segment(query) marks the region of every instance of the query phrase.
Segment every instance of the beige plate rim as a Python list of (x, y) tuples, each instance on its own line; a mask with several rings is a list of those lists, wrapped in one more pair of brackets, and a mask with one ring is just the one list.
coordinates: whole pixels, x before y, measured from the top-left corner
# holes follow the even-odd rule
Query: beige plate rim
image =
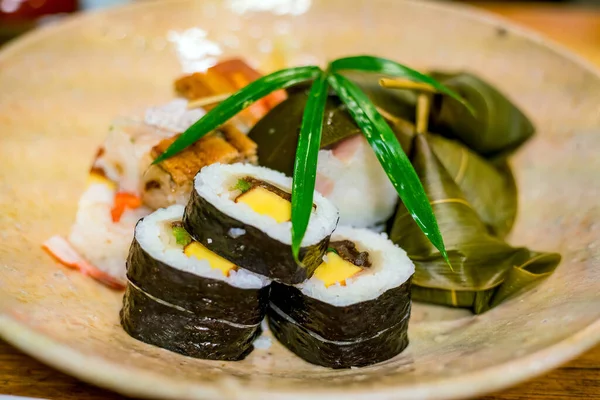
[[(7, 316), (0, 314), (0, 336), (10, 344), (50, 366), (86, 382), (127, 395), (148, 398), (203, 398), (212, 399), (231, 391), (238, 392), (230, 380), (216, 381), (211, 389), (202, 384), (194, 385), (185, 381), (175, 384), (173, 379), (142, 370), (132, 370), (106, 361), (101, 358), (82, 354), (35, 331)], [(473, 373), (423, 384), (418, 383), (390, 389), (380, 390), (373, 388), (345, 395), (348, 399), (359, 400), (372, 399), (376, 394), (381, 399), (456, 399), (485, 394), (504, 389), (540, 375), (580, 355), (598, 343), (600, 338), (600, 321), (596, 321), (580, 332), (551, 346), (522, 358)], [(269, 396), (274, 399), (291, 400), (303, 400), (309, 394), (313, 400), (326, 400), (343, 392), (333, 391), (269, 392)], [(259, 398), (262, 392), (250, 393), (246, 391), (247, 399)]]
[[(223, 379), (208, 385), (177, 381), (172, 378), (142, 370), (131, 370), (97, 357), (80, 353), (65, 345), (54, 341), (6, 315), (0, 315), (0, 337), (16, 348), (50, 366), (86, 382), (131, 396), (139, 396), (147, 398), (218, 398), (243, 391), (245, 398), (259, 398), (263, 392), (250, 393), (246, 389), (237, 387), (232, 380)], [(575, 334), (555, 344), (524, 357), (473, 373), (428, 383), (419, 383), (381, 390), (374, 388), (344, 395), (349, 399), (365, 400), (377, 395), (379, 399), (455, 399), (475, 396), (500, 390), (538, 376), (580, 355), (600, 342), (600, 319)], [(562, 57), (571, 61), (600, 78), (600, 71), (589, 61), (534, 31), (483, 10), (464, 4), (447, 5), (439, 3), (418, 1), (421, 6), (455, 12), (464, 16), (500, 25), (526, 38), (544, 46)], [(158, 0), (142, 3), (138, 3), (87, 13), (80, 13), (67, 18), (63, 23), (42, 27), (4, 46), (0, 53), (0, 62), (29, 43), (56, 34), (77, 24), (81, 24), (98, 14), (118, 13), (125, 9), (145, 9), (162, 3)], [(269, 392), (270, 397), (276, 399), (302, 399), (309, 394), (314, 399), (330, 399), (340, 391)], [(415, 3), (418, 0), (402, 0)], [(188, 0), (174, 0), (182, 3)]]

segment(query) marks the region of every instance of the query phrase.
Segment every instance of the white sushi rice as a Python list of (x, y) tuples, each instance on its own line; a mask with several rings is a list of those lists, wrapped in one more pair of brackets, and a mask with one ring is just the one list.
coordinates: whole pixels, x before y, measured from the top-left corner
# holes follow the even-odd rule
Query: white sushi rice
[(167, 227), (169, 222), (181, 221), (185, 207), (177, 204), (166, 208), (157, 210), (138, 223), (135, 229), (135, 236), (142, 249), (148, 253), (151, 257), (177, 269), (203, 277), (224, 281), (234, 287), (250, 289), (257, 289), (267, 286), (270, 282), (267, 278), (243, 269), (235, 271), (230, 271), (229, 276), (224, 276), (220, 270), (211, 268), (208, 261), (185, 255), (182, 246), (178, 245), (169, 240), (173, 233)]
[[(248, 164), (237, 163), (228, 165), (220, 164), (214, 164), (204, 167), (195, 177), (195, 189), (199, 195), (213, 205), (221, 212), (245, 224), (258, 228), (272, 238), (282, 243), (291, 245), (291, 221), (279, 223), (270, 216), (258, 214), (247, 205), (242, 203), (235, 203), (235, 199), (240, 192), (232, 189), (241, 178), (252, 177), (271, 184), (291, 194), (292, 179), (281, 173), (267, 168)], [(338, 219), (338, 212), (334, 205), (315, 191), (313, 201), (317, 208), (311, 214), (307, 230), (301, 245), (306, 246), (316, 244), (331, 233), (335, 229)]]
[(354, 243), (359, 251), (367, 251), (372, 264), (370, 268), (365, 269), (354, 277), (346, 279), (346, 286), (337, 284), (326, 287), (324, 283), (314, 276), (305, 282), (296, 286), (305, 295), (336, 306), (347, 306), (361, 302), (375, 299), (388, 290), (399, 286), (406, 282), (413, 274), (415, 270), (414, 265), (407, 255), (405, 251), (390, 241), (385, 234), (380, 234), (369, 230), (346, 227), (338, 227), (331, 237), (331, 241), (349, 240)]
[(266, 350), (270, 348), (272, 344), (272, 340), (270, 337), (264, 336), (264, 334), (259, 337), (253, 342), (255, 349)]
[(108, 185), (99, 183), (90, 185), (80, 198), (75, 222), (71, 228), (68, 240), (75, 249), (88, 261), (97, 268), (124, 283), (126, 281), (125, 274), (125, 262), (133, 236), (133, 232), (135, 225), (139, 219), (151, 211), (145, 207), (141, 207), (134, 210), (128, 209), (124, 212), (119, 222), (113, 222), (111, 216), (116, 190)]
[(366, 139), (362, 136), (350, 139), (354, 148), (345, 156), (337, 155), (335, 149), (320, 150), (318, 154), (317, 181), (317, 188), (323, 187), (327, 189), (321, 193), (337, 207), (340, 213), (340, 225), (369, 228), (389, 219), (394, 212), (398, 202), (398, 195)]

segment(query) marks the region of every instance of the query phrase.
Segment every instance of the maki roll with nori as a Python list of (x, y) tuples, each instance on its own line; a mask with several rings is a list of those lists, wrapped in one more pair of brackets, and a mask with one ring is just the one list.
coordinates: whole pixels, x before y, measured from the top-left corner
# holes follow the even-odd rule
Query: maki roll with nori
[(407, 330), (411, 307), (410, 296), (410, 283), (414, 270), (413, 264), (403, 250), (395, 245), (383, 235), (368, 230), (340, 227), (333, 234), (327, 252), (312, 278), (301, 284), (290, 286), (275, 282), (271, 286), (270, 306), (268, 314), (270, 327), (275, 337), (290, 350), (308, 362), (332, 368), (345, 368), (366, 366), (386, 360), (400, 353), (408, 344)]
[(268, 300), (270, 281), (266, 278), (243, 269), (213, 253), (201, 244), (193, 240), (182, 226), (183, 206), (176, 205), (165, 209), (159, 209), (138, 222), (127, 262), (127, 276), (128, 282), (121, 313), (121, 323), (126, 332), (136, 339), (192, 357), (222, 360), (238, 360), (244, 358), (252, 349), (252, 342), (260, 333), (260, 324), (264, 316)]
[(337, 225), (338, 211), (330, 202), (315, 191), (313, 201), (313, 209), (299, 253), (299, 264), (294, 259), (291, 247), (291, 179), (279, 172), (247, 164), (213, 164), (202, 169), (195, 178), (194, 189), (184, 214), (183, 225), (194, 239), (210, 250), (240, 267), (285, 283), (293, 284), (305, 281), (321, 263), (331, 235)]

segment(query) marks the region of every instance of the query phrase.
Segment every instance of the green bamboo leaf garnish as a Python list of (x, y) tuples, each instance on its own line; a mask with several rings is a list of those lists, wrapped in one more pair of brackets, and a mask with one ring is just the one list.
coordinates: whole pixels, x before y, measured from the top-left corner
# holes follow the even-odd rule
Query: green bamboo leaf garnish
[(241, 89), (222, 102), (182, 134), (164, 153), (154, 160), (154, 165), (180, 152), (254, 102), (276, 90), (286, 88), (302, 82), (314, 80), (304, 112), (298, 142), (294, 167), (292, 194), (292, 253), (298, 262), (299, 250), (309, 222), (316, 179), (317, 159), (323, 127), (323, 117), (328, 94), (328, 86), (331, 85), (346, 105), (357, 124), (363, 131), (384, 169), (416, 223), (444, 258), (448, 260), (443, 240), (430, 204), (416, 173), (389, 126), (366, 95), (353, 83), (336, 71), (351, 70), (379, 73), (397, 77), (404, 77), (413, 81), (428, 84), (437, 90), (455, 99), (473, 112), (473, 108), (455, 92), (430, 77), (390, 60), (369, 56), (359, 56), (339, 59), (332, 62), (326, 72), (315, 65), (281, 70), (260, 78)]
[(260, 78), (252, 82), (232, 95), (217, 106), (189, 128), (170, 145), (167, 150), (154, 160), (153, 164), (159, 163), (166, 159), (171, 157), (183, 150), (194, 143), (208, 133), (221, 125), (241, 111), (249, 106), (256, 101), (279, 89), (286, 88), (305, 81), (314, 79), (321, 73), (321, 69), (316, 66), (306, 66), (280, 70)]
[(335, 60), (330, 65), (331, 72), (339, 72), (345, 70), (354, 70), (377, 73), (398, 77), (403, 77), (414, 81), (428, 84), (439, 91), (455, 99), (465, 106), (472, 114), (476, 114), (474, 108), (468, 103), (457, 93), (433, 78), (396, 62), (388, 59), (377, 57), (364, 55), (362, 56), (354, 56)]
[(329, 82), (341, 99), (369, 142), (390, 180), (396, 189), (405, 206), (419, 227), (448, 263), (449, 262), (442, 236), (428, 198), (421, 183), (419, 178), (390, 127), (361, 89), (345, 77), (337, 73), (332, 73), (329, 78)]
[(299, 135), (297, 151), (301, 156), (295, 159), (291, 199), (292, 207), (291, 219), (292, 223), (292, 251), (297, 262), (302, 240), (307, 229), (312, 209), (316, 178), (318, 152), (320, 148), (325, 105), (328, 95), (328, 86), (327, 73), (322, 73), (312, 84), (304, 112)]

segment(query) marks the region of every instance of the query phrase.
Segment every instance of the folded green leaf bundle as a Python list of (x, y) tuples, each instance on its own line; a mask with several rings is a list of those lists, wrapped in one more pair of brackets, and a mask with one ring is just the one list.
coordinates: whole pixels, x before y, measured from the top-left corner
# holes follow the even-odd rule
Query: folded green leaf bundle
[(488, 159), (502, 158), (515, 150), (533, 136), (535, 130), (533, 125), (520, 109), (496, 88), (473, 74), (463, 72), (457, 73), (431, 72), (431, 75), (445, 85), (461, 94), (475, 109), (475, 114), (470, 113), (456, 100), (451, 97), (439, 95), (435, 100), (435, 106), (431, 113), (430, 124), (432, 131), (459, 140), (475, 152)]
[[(416, 270), (413, 282), (413, 298), (416, 300), (471, 309), (476, 313), (484, 312), (533, 283), (538, 282), (554, 270), (560, 261), (560, 255), (553, 253), (537, 253), (525, 248), (512, 247), (499, 237), (493, 234), (485, 222), (485, 215), (481, 212), (483, 204), (475, 208), (475, 201), (486, 200), (491, 215), (499, 215), (492, 197), (469, 198), (466, 194), (468, 189), (452, 175), (441, 160), (445, 156), (437, 154), (447, 147), (432, 144), (441, 139), (427, 133), (415, 137), (413, 148), (413, 164), (429, 197), (445, 241), (452, 266), (451, 270), (437, 250), (418, 229), (414, 229), (411, 219), (404, 206), (400, 205), (389, 237), (404, 248), (415, 263)], [(475, 154), (466, 153), (475, 164), (483, 162)], [(495, 175), (491, 174), (492, 179), (487, 182), (492, 183)], [(483, 166), (477, 173), (485, 171)], [(496, 190), (491, 184), (490, 191)], [(502, 201), (501, 195), (496, 202)]]
[(181, 226), (184, 207), (176, 205), (156, 211), (138, 222), (127, 262), (128, 287), (124, 297), (121, 321), (123, 329), (136, 339), (192, 357), (223, 360), (238, 360), (244, 358), (252, 349), (252, 342), (260, 333), (260, 323), (264, 316), (267, 303), (270, 280), (266, 278), (243, 269), (221, 258), (193, 240)]
[[(411, 145), (411, 161), (432, 204), (453, 267), (449, 269), (443, 258), (422, 233), (412, 227), (405, 207), (400, 203), (390, 234), (391, 239), (406, 250), (417, 267), (413, 281), (413, 299), (443, 305), (468, 308), (477, 313), (482, 313), (543, 279), (553, 272), (560, 261), (560, 255), (553, 253), (541, 253), (508, 245), (503, 239), (511, 230), (517, 214), (517, 188), (506, 158), (533, 135), (535, 130), (529, 119), (505, 96), (490, 84), (469, 73), (451, 73), (433, 72), (432, 76), (459, 93), (475, 108), (475, 114), (468, 113), (459, 102), (447, 96), (435, 95), (429, 120), (430, 134), (413, 136)], [(395, 98), (408, 109), (416, 103), (416, 95), (405, 94)], [(396, 114), (399, 120), (414, 121), (414, 115)]]
[(215, 164), (204, 168), (196, 177), (191, 198), (185, 210), (183, 221), (184, 226), (194, 239), (218, 255), (241, 267), (275, 280), (292, 284), (302, 282), (311, 276), (314, 270), (318, 267), (325, 252), (331, 234), (337, 225), (338, 213), (336, 209), (327, 199), (315, 192), (313, 208), (306, 233), (301, 245), (298, 264), (294, 259), (291, 248), (291, 205), (290, 201), (291, 179), (280, 173), (266, 168), (245, 164), (237, 164), (225, 165)]
[(411, 306), (410, 284), (414, 266), (404, 251), (396, 246), (383, 235), (364, 229), (339, 227), (334, 233), (324, 260), (310, 280), (294, 286), (274, 282), (271, 289), (269, 323), (274, 336), (291, 351), (311, 363), (333, 368), (362, 367), (383, 361), (398, 355), (408, 344), (407, 330)]

